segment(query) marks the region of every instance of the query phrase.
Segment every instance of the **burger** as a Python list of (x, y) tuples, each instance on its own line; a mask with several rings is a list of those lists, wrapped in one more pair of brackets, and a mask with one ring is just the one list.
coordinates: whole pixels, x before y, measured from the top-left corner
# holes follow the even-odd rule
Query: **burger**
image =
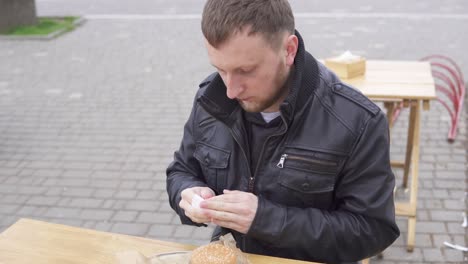
[(192, 252), (190, 259), (190, 264), (237, 264), (237, 258), (235, 250), (221, 244), (211, 243), (197, 248)]

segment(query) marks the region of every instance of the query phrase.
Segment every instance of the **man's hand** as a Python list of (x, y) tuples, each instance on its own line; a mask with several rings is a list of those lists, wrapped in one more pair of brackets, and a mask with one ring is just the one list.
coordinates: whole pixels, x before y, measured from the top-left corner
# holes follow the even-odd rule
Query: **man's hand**
[(192, 200), (194, 195), (198, 195), (204, 199), (208, 199), (215, 196), (215, 194), (213, 190), (207, 187), (194, 187), (185, 189), (181, 193), (181, 200), (179, 206), (185, 211), (185, 215), (190, 218), (193, 222), (200, 223), (209, 223), (211, 219), (204, 214), (202, 209), (198, 208), (192, 207)]
[(214, 224), (237, 231), (241, 233), (246, 234), (249, 230), (257, 211), (258, 203), (258, 198), (254, 194), (246, 192), (225, 190), (223, 195), (216, 196), (205, 201), (201, 202), (200, 206), (204, 211), (206, 217), (211, 220)]

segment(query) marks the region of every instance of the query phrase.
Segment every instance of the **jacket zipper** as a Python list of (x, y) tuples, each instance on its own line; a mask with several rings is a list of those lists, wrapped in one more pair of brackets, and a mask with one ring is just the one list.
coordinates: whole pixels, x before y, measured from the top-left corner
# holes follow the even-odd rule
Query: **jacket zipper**
[(250, 168), (250, 164), (248, 163), (248, 159), (245, 151), (243, 147), (239, 142), (236, 136), (237, 136), (235, 132), (231, 129), (229, 129), (230, 132), (232, 137), (233, 137), (237, 144), (239, 145), (244, 157), (246, 162), (247, 162), (247, 169), (249, 173), (249, 181), (248, 188), (250, 192), (251, 187), (252, 186), (250, 186), (253, 181), (253, 178), (252, 173)]
[(286, 160), (286, 159), (295, 160), (299, 160), (315, 164), (331, 166), (337, 166), (337, 162), (319, 160), (317, 159), (308, 158), (297, 156), (285, 154), (283, 154), (280, 159), (280, 160), (277, 165), (278, 168), (284, 168), (284, 164)]
[(250, 178), (249, 185), (249, 192), (254, 193), (254, 189), (255, 177), (257, 173), (259, 166), (260, 162), (262, 159), (264, 152), (265, 146), (271, 138), (282, 135), (287, 131), (288, 127), (287, 123), (284, 119), (283, 115), (281, 113), (281, 117), (285, 126), (284, 130), (277, 134), (271, 135), (266, 139), (262, 147), (260, 154), (255, 170), (253, 177)]

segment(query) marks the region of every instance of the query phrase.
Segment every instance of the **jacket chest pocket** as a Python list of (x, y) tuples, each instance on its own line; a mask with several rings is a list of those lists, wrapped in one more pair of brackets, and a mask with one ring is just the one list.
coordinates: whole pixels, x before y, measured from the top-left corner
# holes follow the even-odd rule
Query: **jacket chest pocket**
[(196, 144), (196, 148), (194, 152), (194, 156), (198, 161), (201, 167), (205, 180), (209, 187), (219, 194), (222, 193), (223, 189), (227, 187), (227, 170), (229, 162), (230, 152), (217, 147), (212, 146), (202, 142)]
[(331, 155), (325, 155), (312, 152), (304, 153), (291, 153), (286, 152), (281, 157), (276, 166), (280, 169), (278, 183), (286, 194), (289, 205), (305, 207), (314, 207), (324, 209), (329, 208), (333, 202), (333, 192), (337, 175), (339, 170), (340, 163), (340, 159)]

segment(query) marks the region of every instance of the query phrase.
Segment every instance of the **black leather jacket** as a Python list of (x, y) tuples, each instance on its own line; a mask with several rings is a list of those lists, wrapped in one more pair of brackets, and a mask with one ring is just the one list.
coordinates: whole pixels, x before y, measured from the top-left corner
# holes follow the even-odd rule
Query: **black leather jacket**
[(256, 170), (252, 172), (249, 165), (249, 148), (242, 116), (242, 109), (235, 100), (227, 99), (224, 83), (218, 74), (213, 74), (200, 84), (190, 117), (185, 126), (182, 143), (167, 171), (167, 189), (171, 206), (179, 215), (183, 224), (197, 225), (184, 215), (183, 210), (178, 206), (181, 191), (192, 186), (208, 186), (218, 194), (224, 189), (252, 192), (259, 197), (257, 213), (249, 231), (245, 235), (229, 230), (218, 228), (215, 233), (232, 232), (240, 248), (246, 252), (296, 259), (329, 263), (354, 262), (379, 253), (392, 243), (399, 235), (399, 230), (395, 223), (393, 192), (395, 182), (389, 160), (389, 138), (387, 121), (380, 108), (359, 92), (343, 83), (331, 72), (306, 52), (300, 35), (296, 33), (299, 38), (299, 48), (295, 61), (295, 69), (290, 93), (280, 108), (283, 123), (281, 131), (266, 141)]

